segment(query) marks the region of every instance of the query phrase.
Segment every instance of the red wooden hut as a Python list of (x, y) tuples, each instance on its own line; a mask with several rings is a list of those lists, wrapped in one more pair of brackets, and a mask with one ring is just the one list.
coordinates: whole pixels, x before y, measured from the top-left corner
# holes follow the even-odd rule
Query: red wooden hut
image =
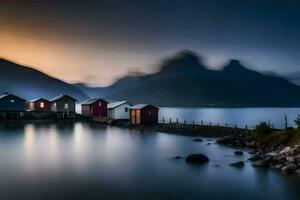
[(107, 117), (107, 104), (108, 104), (105, 100), (97, 98), (98, 99), (90, 99), (86, 101), (85, 101), (81, 104), (82, 106), (82, 114), (86, 116), (93, 117)]
[(130, 110), (130, 122), (133, 124), (157, 124), (158, 122), (158, 114), (159, 108), (149, 104), (139, 104), (132, 106)]

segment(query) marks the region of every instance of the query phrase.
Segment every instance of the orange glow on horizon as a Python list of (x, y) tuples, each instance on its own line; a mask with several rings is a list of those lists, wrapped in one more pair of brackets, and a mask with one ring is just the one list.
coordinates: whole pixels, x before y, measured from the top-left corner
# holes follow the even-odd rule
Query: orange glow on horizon
[(128, 69), (139, 63), (143, 63), (143, 67), (149, 65), (145, 60), (149, 60), (136, 54), (120, 51), (115, 51), (108, 49), (103, 50), (98, 44), (85, 43), (82, 41), (75, 42), (66, 37), (66, 40), (51, 38), (44, 36), (30, 34), (7, 29), (6, 32), (2, 31), (0, 33), (0, 57), (17, 63), (26, 66), (37, 69), (49, 75), (71, 83), (82, 82), (97, 86), (106, 86), (112, 84), (115, 79), (127, 73)]

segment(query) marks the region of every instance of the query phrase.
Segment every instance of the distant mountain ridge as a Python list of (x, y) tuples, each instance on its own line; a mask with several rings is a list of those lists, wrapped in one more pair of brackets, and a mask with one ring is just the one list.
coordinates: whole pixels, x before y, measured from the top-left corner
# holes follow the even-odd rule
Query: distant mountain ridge
[(300, 87), (293, 84), (284, 78), (277, 76), (263, 74), (249, 69), (243, 66), (240, 61), (232, 59), (221, 70), (217, 71), (208, 69), (202, 62), (202, 60), (196, 53), (185, 50), (163, 61), (158, 72), (153, 74), (131, 77), (133, 76), (127, 76), (118, 80), (111, 86), (104, 88), (93, 88), (93, 90), (85, 90), (89, 95), (102, 94), (108, 101), (121, 100), (127, 100), (133, 103), (149, 103), (161, 106), (180, 106), (188, 107), (194, 106), (203, 107), (201, 106), (223, 107), (296, 107), (300, 106)]
[(235, 60), (231, 60), (220, 70), (209, 70), (203, 63), (201, 58), (195, 52), (184, 50), (165, 60), (161, 63), (159, 71), (153, 74), (133, 73), (119, 79), (113, 84), (107, 87), (89, 87), (80, 83), (72, 85), (47, 75), (35, 69), (16, 64), (0, 58), (0, 93), (6, 92), (10, 92), (27, 99), (32, 99), (40, 97), (51, 98), (60, 93), (64, 93), (74, 97), (81, 101), (85, 100), (89, 98), (102, 97), (109, 101), (119, 101), (126, 100), (132, 103), (149, 103), (159, 106), (202, 107), (300, 107), (300, 87), (277, 75), (263, 74), (249, 69), (243, 66), (242, 62)]
[(5, 92), (9, 92), (17, 95), (28, 100), (41, 97), (48, 98), (48, 99), (58, 95), (60, 93), (68, 94), (76, 98), (80, 101), (87, 99), (88, 95), (72, 85), (59, 80), (45, 74), (35, 69), (20, 65), (4, 59), (0, 59), (0, 94)]

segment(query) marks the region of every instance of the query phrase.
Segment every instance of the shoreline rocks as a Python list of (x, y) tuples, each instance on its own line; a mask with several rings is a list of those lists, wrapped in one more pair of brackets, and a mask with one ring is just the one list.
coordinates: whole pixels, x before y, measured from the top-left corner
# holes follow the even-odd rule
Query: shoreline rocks
[[(217, 143), (229, 146), (243, 148), (247, 148), (252, 150), (248, 153), (251, 154), (249, 159), (252, 163), (252, 167), (263, 168), (271, 168), (280, 170), (283, 173), (295, 174), (300, 175), (300, 144), (289, 146), (286, 145), (268, 146), (261, 144), (253, 140), (250, 135), (245, 135), (240, 134), (236, 135), (232, 135), (226, 136), (217, 140)], [(242, 153), (237, 150), (234, 155), (239, 155)]]

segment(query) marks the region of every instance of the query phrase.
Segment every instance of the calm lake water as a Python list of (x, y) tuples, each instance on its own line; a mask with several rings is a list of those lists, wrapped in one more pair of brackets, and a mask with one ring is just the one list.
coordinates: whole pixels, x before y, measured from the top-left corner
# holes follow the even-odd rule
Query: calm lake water
[(183, 122), (185, 119), (188, 123), (192, 123), (193, 119), (197, 123), (201, 124), (201, 120), (206, 124), (210, 123), (215, 124), (220, 123), (218, 124), (225, 125), (227, 122), (229, 126), (234, 126), (245, 127), (246, 125), (251, 128), (253, 128), (259, 123), (264, 121), (274, 125), (277, 128), (283, 128), (285, 121), (285, 115), (287, 115), (288, 121), (289, 126), (294, 126), (294, 120), (300, 113), (300, 108), (173, 108), (161, 107), (159, 113), (159, 118), (161, 121), (164, 116), (165, 121), (169, 121), (170, 117), (174, 123), (177, 117), (180, 122)]
[[(0, 199), (12, 200), (25, 199), (49, 199), (53, 200), (68, 199), (164, 199), (231, 199), (300, 199), (300, 177), (284, 175), (276, 171), (257, 169), (253, 168), (250, 162), (246, 162), (246, 166), (242, 169), (233, 168), (228, 165), (234, 161), (247, 160), (249, 155), (239, 156), (234, 155), (235, 149), (215, 144), (214, 139), (204, 138), (205, 142), (200, 143), (194, 142), (192, 137), (160, 133), (145, 133), (119, 128), (86, 123), (36, 124), (0, 124)], [(185, 163), (183, 159), (177, 160), (172, 159), (173, 156), (185, 156), (191, 153), (202, 153), (210, 157), (210, 163), (200, 166), (196, 166)]]

